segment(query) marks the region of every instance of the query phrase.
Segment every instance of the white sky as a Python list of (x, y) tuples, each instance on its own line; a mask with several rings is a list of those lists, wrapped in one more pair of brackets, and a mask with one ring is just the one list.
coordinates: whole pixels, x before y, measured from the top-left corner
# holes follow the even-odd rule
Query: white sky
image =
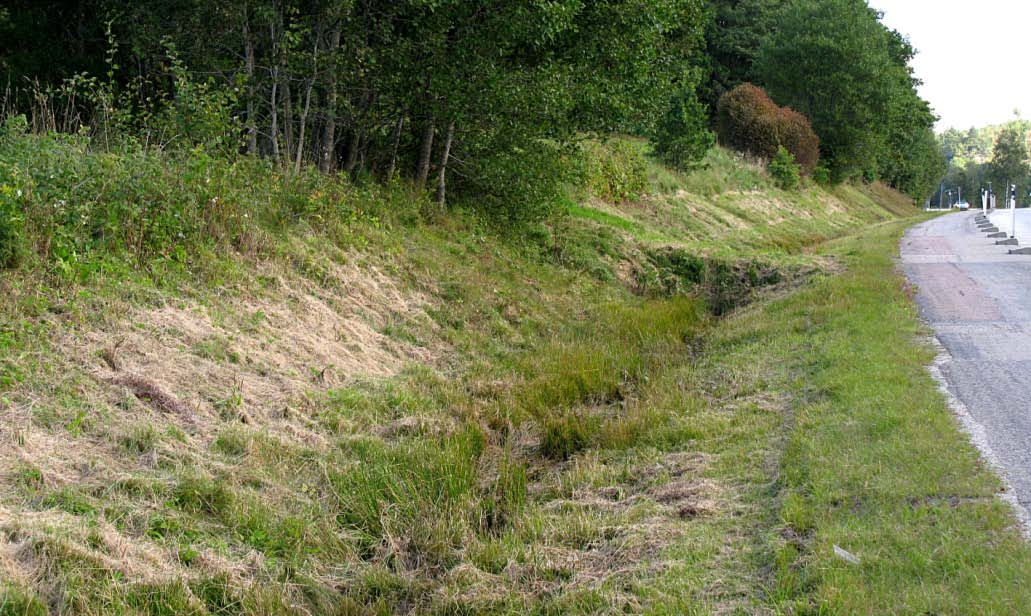
[[(884, 24), (908, 37), (918, 52), (914, 65), (916, 75), (925, 82), (920, 92), (941, 118), (937, 129), (978, 127), (1013, 120), (1015, 108), (1031, 113), (1031, 3), (1021, 0), (870, 0), (871, 6), (884, 12)], [(988, 94), (978, 94), (978, 84), (985, 84)]]

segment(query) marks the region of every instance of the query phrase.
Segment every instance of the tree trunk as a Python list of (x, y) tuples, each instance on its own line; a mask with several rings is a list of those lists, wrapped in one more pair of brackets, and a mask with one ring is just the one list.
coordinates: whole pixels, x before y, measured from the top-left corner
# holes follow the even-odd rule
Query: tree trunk
[(317, 61), (322, 34), (321, 22), (314, 35), (315, 40), (312, 57), (312, 73), (306, 85), (305, 100), (300, 120), (298, 141), (294, 165), (294, 172), (299, 173), (301, 169), (302, 158), (304, 153), (306, 125), (310, 109), (313, 88), (317, 78), (318, 72), (318, 65)]
[(455, 128), (455, 122), (451, 121), (448, 126), (442, 153), (437, 181), (437, 204), (442, 210), (446, 205), (446, 171), (454, 136)]
[(347, 143), (343, 169), (349, 174), (353, 172), (357, 164), (361, 135), (357, 124), (350, 132)]
[(424, 190), (428, 179), (435, 131), (434, 119), (431, 114), (427, 119), (422, 133), (421, 147), (416, 172), (416, 185), (420, 190)]
[(405, 112), (402, 111), (399, 115), (393, 134), (391, 155), (388, 166), (385, 178), (388, 182), (392, 180), (396, 170), (397, 160), (401, 135), (402, 135), (405, 119)]
[(270, 136), (273, 159), (278, 165), (281, 161), (281, 151), (279, 137), (279, 124), (278, 120), (280, 75), (281, 63), (279, 57), (279, 32), (277, 26), (282, 19), (278, 16), (279, 7), (277, 2), (277, 16), (270, 21), (270, 38), (272, 46), (272, 63), (271, 72), (272, 82), (270, 96)]
[(363, 130), (359, 142), (357, 166), (356, 167), (358, 173), (364, 173), (370, 140), (367, 132)]
[(371, 90), (365, 88), (359, 101), (358, 112), (353, 120), (353, 128), (349, 138), (346, 151), (344, 168), (347, 173), (353, 173), (358, 165), (361, 153), (361, 149), (362, 145), (365, 140), (365, 131), (362, 129), (366, 122), (369, 110), (372, 106), (376, 98), (377, 94)]
[(255, 114), (255, 90), (254, 86), (255, 74), (255, 49), (249, 23), (249, 16), (245, 6), (243, 20), (243, 33), (245, 57), (245, 68), (247, 80), (246, 103), (247, 124), (246, 128), (247, 136), (247, 154), (256, 156), (258, 149), (258, 139), (257, 122)]
[(289, 51), (282, 46), (285, 41), (283, 34), (286, 30), (282, 0), (275, 0), (275, 13), (276, 33), (278, 37), (274, 43), (277, 52), (273, 59), (276, 64), (280, 83), (278, 88), (280, 96), (278, 103), (282, 105), (282, 142), (280, 148), (282, 157), (280, 162), (287, 170), (292, 159), (293, 147), (293, 135), (292, 94), (290, 85), (291, 75), (289, 71), (287, 55)]
[(287, 72), (283, 78), (281, 86), (281, 98), (283, 106), (283, 142), (284, 166), (289, 170), (289, 163), (293, 156), (294, 149), (293, 132), (293, 121), (292, 94), (290, 84), (290, 74)]
[(270, 102), (271, 114), (270, 121), (271, 127), (270, 134), (272, 153), (273, 159), (278, 163), (280, 160), (280, 150), (278, 120), (278, 101), (277, 97), (278, 91), (279, 74), (278, 67), (273, 69)]
[[(336, 66), (332, 65), (330, 69), (327, 87), (327, 101), (326, 118), (322, 136), (322, 142), (319, 155), (319, 168), (322, 173), (330, 173), (333, 169), (336, 134), (336, 117), (338, 101), (338, 82)], [(339, 21), (330, 34), (329, 49), (330, 57), (337, 52), (340, 42), (342, 26)]]

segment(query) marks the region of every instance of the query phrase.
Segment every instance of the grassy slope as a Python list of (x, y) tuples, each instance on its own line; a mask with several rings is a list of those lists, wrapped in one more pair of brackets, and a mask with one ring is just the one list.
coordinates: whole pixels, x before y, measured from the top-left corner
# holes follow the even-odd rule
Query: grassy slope
[(576, 214), (624, 229), (643, 240), (679, 246), (694, 252), (734, 258), (773, 254), (781, 260), (787, 255), (798, 254), (815, 243), (862, 226), (913, 214), (911, 200), (879, 184), (864, 186), (843, 185), (829, 189), (813, 185), (796, 191), (780, 191), (760, 166), (719, 147), (711, 152), (702, 169), (689, 173), (679, 173), (652, 162), (647, 166), (652, 193), (638, 202), (616, 205), (594, 202), (591, 208), (579, 208)]
[[(867, 224), (910, 214), (900, 198), (881, 188), (808, 189), (797, 196), (773, 190), (760, 170), (717, 151), (709, 169), (682, 177), (653, 166), (654, 195), (639, 204), (582, 206), (529, 244), (501, 240), (460, 215), (425, 224), (359, 216), (332, 234), (293, 228), (260, 254), (210, 258), (189, 267), (163, 266), (149, 274), (101, 270), (87, 283), (58, 282), (28, 271), (4, 279), (4, 472), (0, 478), (0, 570), (7, 578), (0, 613), (31, 613), (45, 605), (60, 613), (586, 613), (622, 611), (664, 614), (762, 610), (907, 611), (1017, 605), (1020, 590), (1009, 585), (1029, 557), (991, 493), (996, 486), (959, 437), (920, 363), (927, 361), (911, 306), (889, 268), (896, 224), (826, 250), (851, 268), (842, 276), (826, 275), (781, 299), (765, 300), (715, 323), (692, 297), (643, 299), (626, 290), (644, 244), (671, 244), (692, 252), (765, 259), (782, 264), (825, 262), (805, 246)], [(190, 418), (169, 412), (122, 378), (138, 373), (188, 406)], [(864, 563), (852, 569), (829, 556), (830, 542), (854, 550)], [(883, 388), (859, 379), (888, 369)], [(943, 440), (957, 444), (930, 457), (926, 448)], [(104, 353), (116, 356), (118, 369), (105, 368)], [(992, 579), (975, 593), (969, 579)], [(737, 245), (720, 246), (729, 229)], [(855, 363), (851, 351), (877, 360)]]

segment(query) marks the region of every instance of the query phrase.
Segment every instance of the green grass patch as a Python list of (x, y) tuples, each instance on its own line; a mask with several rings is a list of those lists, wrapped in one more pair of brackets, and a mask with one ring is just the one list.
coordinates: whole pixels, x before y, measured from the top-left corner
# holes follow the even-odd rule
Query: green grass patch
[[(933, 359), (933, 350), (919, 339), (923, 331), (893, 261), (902, 227), (896, 223), (829, 246), (827, 251), (844, 256), (850, 271), (809, 288), (779, 305), (780, 335), (797, 341), (791, 360), (796, 367), (794, 417), (781, 465), (780, 519), (790, 541), (773, 540), (775, 578), (771, 604), (778, 610), (806, 613), (1016, 613), (1031, 602), (1031, 589), (1021, 582), (1031, 566), (1031, 550), (1019, 534), (1013, 514), (995, 495), (1001, 487), (958, 426), (925, 366)], [(859, 557), (860, 565), (851, 564), (833, 554), (835, 544)]]

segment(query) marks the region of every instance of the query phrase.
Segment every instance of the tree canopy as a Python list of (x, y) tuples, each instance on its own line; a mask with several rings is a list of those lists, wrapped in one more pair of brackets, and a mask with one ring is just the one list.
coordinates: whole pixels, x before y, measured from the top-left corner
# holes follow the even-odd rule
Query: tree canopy
[(914, 50), (903, 38), (880, 23), (879, 14), (863, 0), (792, 0), (780, 14), (777, 31), (765, 41), (759, 52), (755, 69), (757, 76), (778, 103), (788, 105), (809, 117), (821, 139), (823, 157), (833, 177), (838, 180), (860, 176), (885, 178), (903, 187), (924, 188), (926, 183), (914, 179), (914, 170), (904, 168), (910, 160), (919, 165), (931, 159), (928, 148), (933, 141), (931, 132), (935, 118), (926, 103), (919, 98), (909, 64)]
[(903, 38), (885, 28), (864, 0), (203, 0), (171, 1), (66, 0), (45, 2), (15, 0), (0, 12), (0, 67), (12, 85), (4, 106), (16, 110), (47, 100), (46, 113), (29, 113), (33, 129), (71, 131), (115, 120), (138, 140), (167, 147), (213, 146), (265, 157), (294, 172), (304, 165), (387, 180), (399, 175), (434, 194), (442, 205), (454, 193), (509, 218), (547, 211), (568, 169), (568, 146), (584, 136), (631, 133), (653, 137), (658, 155), (684, 169), (698, 163), (712, 143), (711, 120), (717, 98), (730, 88), (756, 78), (777, 101), (810, 118), (822, 144), (821, 155), (836, 180), (880, 178), (918, 198), (929, 192), (941, 170), (931, 129), (935, 117), (917, 94), (909, 65), (914, 51)]

